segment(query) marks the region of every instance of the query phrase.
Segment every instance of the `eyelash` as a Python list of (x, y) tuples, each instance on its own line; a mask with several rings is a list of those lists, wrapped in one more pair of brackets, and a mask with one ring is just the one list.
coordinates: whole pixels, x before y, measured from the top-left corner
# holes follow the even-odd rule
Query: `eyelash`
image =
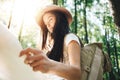
[(48, 22), (51, 22), (52, 21), (52, 17), (51, 20), (50, 18)]

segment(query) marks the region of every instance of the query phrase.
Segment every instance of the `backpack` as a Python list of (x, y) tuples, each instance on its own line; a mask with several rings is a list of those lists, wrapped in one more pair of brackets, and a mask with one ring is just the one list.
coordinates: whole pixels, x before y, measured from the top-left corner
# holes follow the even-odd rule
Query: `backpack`
[(111, 70), (111, 63), (109, 57), (106, 53), (103, 52), (102, 47), (102, 43), (92, 43), (87, 45), (86, 45), (81, 48), (81, 64), (80, 62), (81, 68), (81, 79), (79, 80), (103, 80), (103, 74), (106, 72), (110, 72)]
[[(103, 80), (103, 76), (105, 72), (110, 72), (111, 70), (111, 62), (109, 57), (107, 53), (104, 53), (103, 49), (102, 48), (102, 43), (91, 43), (84, 46), (80, 38), (76, 34), (70, 33), (66, 35), (68, 35), (71, 37), (67, 37), (65, 36), (64, 44), (65, 44), (64, 50), (67, 51), (66, 43), (67, 45), (71, 40), (75, 40), (80, 42), (81, 51), (80, 54), (80, 59), (81, 61), (80, 60), (81, 72), (81, 79), (79, 80)], [(63, 62), (65, 63), (69, 63), (68, 58), (68, 54), (65, 54), (63, 58)]]

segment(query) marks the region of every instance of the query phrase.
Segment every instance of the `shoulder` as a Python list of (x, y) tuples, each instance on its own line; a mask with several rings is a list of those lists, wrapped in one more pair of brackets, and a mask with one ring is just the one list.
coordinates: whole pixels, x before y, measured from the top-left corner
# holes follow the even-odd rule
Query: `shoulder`
[(66, 45), (67, 45), (72, 41), (76, 41), (80, 46), (80, 42), (79, 39), (77, 35), (73, 33), (70, 33), (66, 35), (64, 39), (65, 46)]

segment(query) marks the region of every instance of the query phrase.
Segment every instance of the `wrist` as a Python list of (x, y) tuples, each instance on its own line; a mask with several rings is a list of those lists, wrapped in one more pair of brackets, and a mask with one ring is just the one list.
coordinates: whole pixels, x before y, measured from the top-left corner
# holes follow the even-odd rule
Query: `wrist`
[(50, 64), (49, 62), (50, 66), (48, 72), (48, 73), (52, 74), (56, 74), (56, 70), (57, 66), (56, 68), (57, 63), (56, 65), (57, 62), (53, 60), (50, 59)]

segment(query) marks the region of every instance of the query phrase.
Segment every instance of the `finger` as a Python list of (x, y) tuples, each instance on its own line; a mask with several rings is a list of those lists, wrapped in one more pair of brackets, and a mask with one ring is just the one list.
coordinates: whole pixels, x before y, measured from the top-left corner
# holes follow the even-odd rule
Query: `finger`
[(27, 48), (23, 50), (20, 52), (19, 58), (20, 57), (24, 55), (28, 56), (27, 55), (29, 54), (32, 55), (36, 55), (42, 53), (42, 51), (32, 48)]
[(40, 65), (33, 67), (33, 71), (40, 71), (44, 68)]
[(43, 63), (43, 60), (37, 60), (39, 61), (35, 61), (30, 64), (28, 64), (32, 67), (39, 66), (39, 65), (43, 65), (44, 61)]
[(26, 57), (25, 61), (23, 61), (27, 64), (30, 64), (36, 61), (39, 61), (43, 59), (45, 57), (41, 54), (37, 54), (39, 55), (30, 56)]
[(46, 66), (46, 69), (44, 65), (39, 65), (34, 67), (33, 66), (33, 71), (39, 71), (43, 73), (44, 73), (48, 72), (48, 68)]

